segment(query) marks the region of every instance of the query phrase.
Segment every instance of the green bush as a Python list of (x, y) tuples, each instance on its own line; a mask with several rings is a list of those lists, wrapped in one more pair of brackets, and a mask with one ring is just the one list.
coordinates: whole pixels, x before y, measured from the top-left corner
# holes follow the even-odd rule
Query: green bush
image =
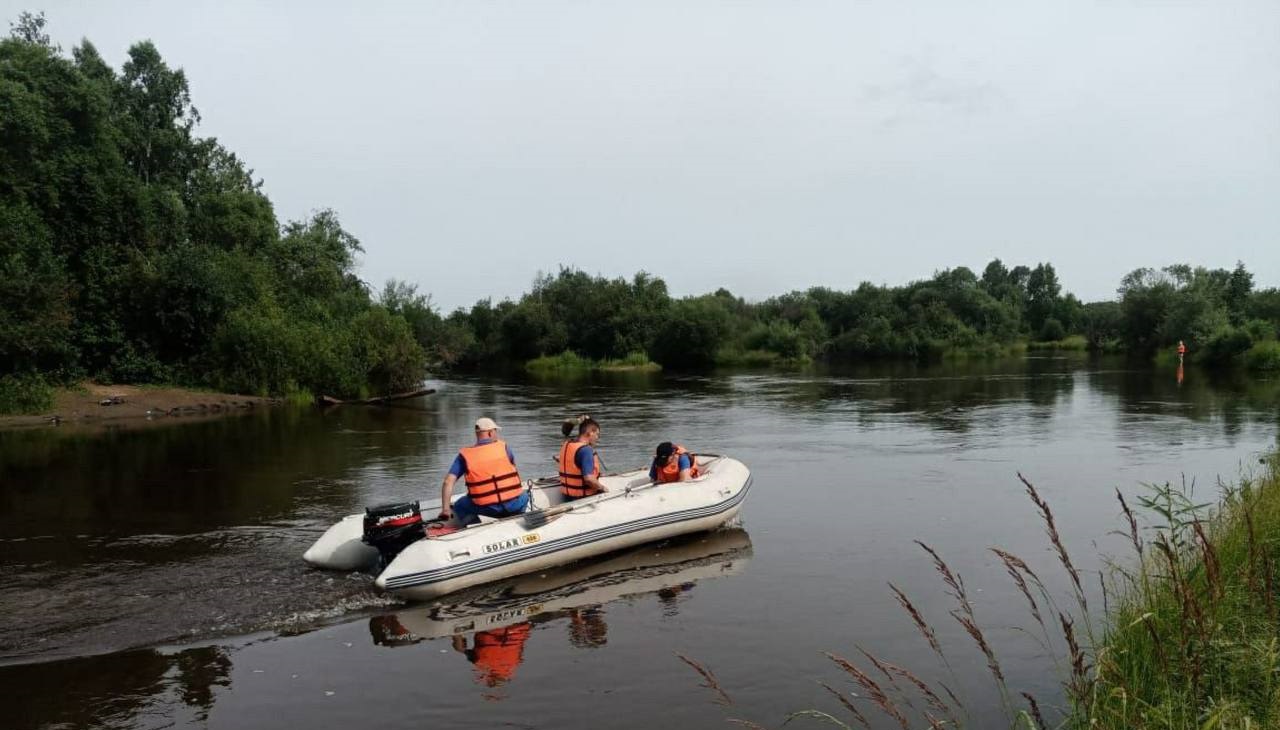
[(387, 394), (409, 390), (421, 383), (425, 374), (426, 354), (415, 339), (409, 323), (378, 305), (359, 313), (347, 327), (355, 340), (355, 356), (360, 359), (357, 366), (363, 369), (361, 380), (376, 394)]
[(1271, 341), (1255, 343), (1245, 354), (1245, 364), (1248, 369), (1253, 371), (1273, 373), (1280, 372), (1280, 342)]
[(41, 376), (28, 374), (20, 375), (0, 375), (0, 414), (37, 414), (48, 411), (53, 403), (54, 390)]
[(1040, 331), (1037, 339), (1041, 341), (1058, 341), (1063, 339), (1067, 333), (1060, 321), (1052, 317), (1045, 319)]
[(1215, 364), (1227, 364), (1249, 349), (1253, 342), (1248, 332), (1243, 328), (1238, 328), (1227, 325), (1217, 330), (1202, 344), (1200, 352), (1196, 354), (1196, 359), (1200, 361)]
[(799, 330), (786, 320), (773, 320), (767, 323), (757, 323), (748, 331), (744, 339), (744, 344), (747, 350), (760, 350), (775, 353), (782, 359), (794, 360), (804, 358), (808, 355), (804, 340)]

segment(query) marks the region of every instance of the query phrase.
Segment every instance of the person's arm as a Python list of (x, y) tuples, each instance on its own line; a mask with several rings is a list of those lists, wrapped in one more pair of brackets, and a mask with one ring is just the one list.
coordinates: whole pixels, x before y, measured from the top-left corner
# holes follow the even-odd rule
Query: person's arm
[(451, 496), (453, 487), (457, 479), (465, 473), (465, 462), (460, 452), (456, 457), (442, 483), (442, 492), (441, 507), (437, 518), (449, 520), (452, 516)]
[(584, 484), (597, 492), (604, 492), (608, 491), (595, 474), (595, 456), (593, 448), (589, 446), (584, 446), (577, 451), (576, 458), (577, 464), (583, 475)]
[(678, 481), (682, 482), (692, 480), (692, 460), (687, 454), (680, 454), (678, 461), (679, 472), (678, 477)]
[(453, 474), (449, 472), (444, 479), (442, 485), (441, 507), (438, 516), (441, 519), (448, 519), (452, 518), (451, 499), (452, 489), (457, 477)]

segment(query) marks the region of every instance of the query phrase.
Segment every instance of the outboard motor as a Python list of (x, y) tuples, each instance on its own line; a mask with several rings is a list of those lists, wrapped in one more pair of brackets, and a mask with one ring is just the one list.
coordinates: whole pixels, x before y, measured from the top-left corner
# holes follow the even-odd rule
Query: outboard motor
[(418, 501), (403, 503), (397, 503), (368, 507), (363, 521), (363, 542), (377, 549), (380, 555), (380, 568), (387, 565), (407, 546), (425, 536), (423, 522)]

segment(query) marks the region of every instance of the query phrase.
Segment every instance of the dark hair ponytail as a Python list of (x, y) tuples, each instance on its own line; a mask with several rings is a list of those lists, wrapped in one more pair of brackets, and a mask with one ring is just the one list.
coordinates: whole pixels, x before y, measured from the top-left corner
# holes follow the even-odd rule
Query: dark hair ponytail
[(590, 419), (589, 415), (583, 414), (578, 416), (565, 419), (561, 426), (562, 434), (566, 439), (571, 437), (573, 430), (578, 427), (583, 422)]

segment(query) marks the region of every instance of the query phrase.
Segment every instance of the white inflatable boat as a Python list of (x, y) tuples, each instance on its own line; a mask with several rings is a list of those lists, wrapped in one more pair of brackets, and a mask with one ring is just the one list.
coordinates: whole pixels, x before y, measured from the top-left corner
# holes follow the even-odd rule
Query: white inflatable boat
[[(684, 534), (715, 529), (736, 518), (751, 484), (750, 470), (738, 460), (721, 456), (699, 455), (700, 475), (692, 481), (659, 485), (651, 482), (646, 469), (601, 477), (606, 493), (565, 503), (554, 479), (530, 483), (531, 503), (529, 512), (499, 519), (489, 519), (450, 533), (419, 539), (421, 529), (411, 522), (418, 514), (416, 503), (407, 504), (403, 513), (386, 513), (378, 518), (389, 524), (405, 523), (412, 536), (394, 553), (384, 552), (375, 585), (391, 593), (415, 600), (429, 599), (469, 587)], [(380, 563), (379, 549), (364, 543), (365, 524), (372, 516), (351, 515), (329, 529), (302, 557), (315, 567), (343, 570), (367, 569)]]
[(538, 622), (553, 620), (581, 607), (598, 606), (637, 596), (687, 591), (699, 581), (742, 573), (752, 554), (749, 535), (740, 528), (684, 537), (650, 546), (639, 547), (598, 560), (592, 560), (512, 579), (460, 594), (456, 600), (423, 608), (410, 608), (371, 618), (370, 625), (375, 643), (396, 646), (430, 639), (498, 629), (524, 621)]

